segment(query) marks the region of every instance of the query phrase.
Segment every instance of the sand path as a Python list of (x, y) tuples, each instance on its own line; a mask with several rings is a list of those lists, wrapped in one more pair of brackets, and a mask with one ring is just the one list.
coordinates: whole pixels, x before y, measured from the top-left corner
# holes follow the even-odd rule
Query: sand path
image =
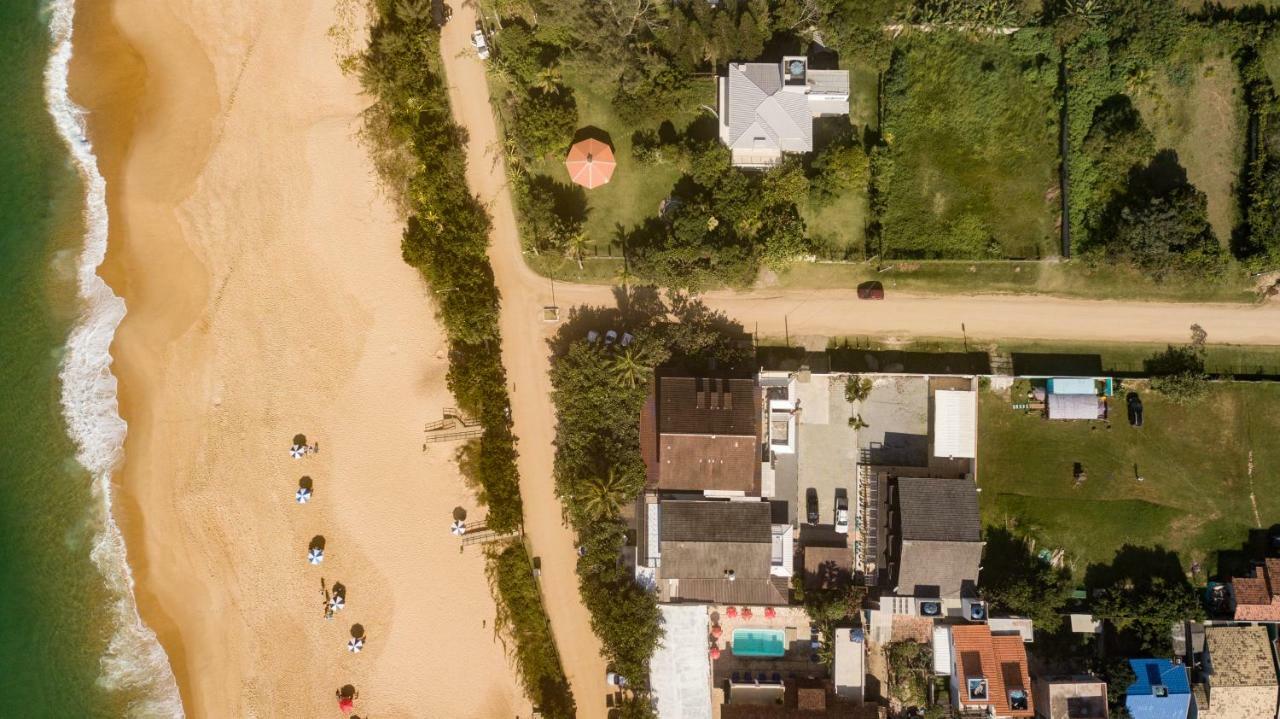
[[(365, 99), (355, 79), (340, 74), (327, 30), (336, 22), (333, 0), (281, 3), (252, 0), (119, 0), (87, 6), (77, 25), (77, 97), (91, 109), (91, 131), (111, 190), (112, 250), (103, 272), (130, 309), (113, 347), (128, 435), (117, 500), (142, 614), (169, 653), (190, 717), (312, 717), (337, 715), (333, 692), (348, 682), (359, 690), (358, 713), (381, 717), (529, 717), (531, 712), (493, 628), (494, 607), (478, 550), (464, 553), (447, 530), (455, 506), (483, 516), (459, 478), (449, 445), (423, 446), (422, 426), (447, 406), (445, 343), (424, 283), (399, 257), (401, 222), (378, 191), (366, 151), (356, 138)], [(347, 608), (330, 621), (323, 619), (321, 581), (347, 586)], [(286, 451), (298, 431), (320, 446), (319, 454), (293, 461)], [(308, 544), (318, 534), (326, 541), (326, 560), (318, 567), (304, 562)], [(350, 627), (361, 623), (369, 640), (361, 655), (345, 651)], [(293, 496), (302, 474), (314, 480), (314, 500), (300, 507)]]

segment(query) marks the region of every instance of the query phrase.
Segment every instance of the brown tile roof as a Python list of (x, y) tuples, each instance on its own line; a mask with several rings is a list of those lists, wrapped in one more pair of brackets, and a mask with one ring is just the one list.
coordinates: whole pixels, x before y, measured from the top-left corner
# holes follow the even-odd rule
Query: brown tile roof
[(675, 583), (660, 582), (660, 601), (687, 601), (720, 604), (752, 605), (763, 606), (780, 606), (788, 603), (788, 595), (780, 591), (776, 583), (770, 579), (738, 579), (733, 581), (717, 578), (712, 579), (678, 579)]
[(651, 487), (664, 490), (691, 490), (695, 491), (714, 490), (740, 491), (750, 495), (759, 495), (761, 468), (759, 443), (756, 438), (730, 435), (694, 435), (660, 434), (657, 441), (656, 475)]
[(759, 437), (758, 425), (760, 418), (760, 393), (755, 379), (722, 379), (679, 377), (663, 377), (658, 380), (658, 431), (663, 434), (691, 434), (730, 435)]
[[(986, 624), (956, 625), (951, 628), (953, 645), (958, 659), (956, 663), (962, 703), (969, 705), (984, 705), (993, 707), (998, 716), (1031, 717), (1035, 713), (1025, 647), (1019, 635), (993, 636)], [(988, 686), (987, 701), (970, 700), (966, 692), (969, 678), (985, 678)], [(1027, 709), (1014, 711), (1009, 707), (1008, 692), (1012, 689), (1023, 689), (1027, 694)]]
[(1235, 619), (1243, 621), (1280, 621), (1280, 559), (1267, 559), (1261, 568), (1255, 567), (1251, 577), (1234, 577), (1231, 582), (1236, 604)]
[(1267, 630), (1261, 626), (1233, 627), (1213, 627), (1206, 628), (1206, 647), (1209, 657), (1209, 682), (1211, 703), (1216, 689), (1224, 687), (1238, 687), (1277, 686), (1277, 677)]

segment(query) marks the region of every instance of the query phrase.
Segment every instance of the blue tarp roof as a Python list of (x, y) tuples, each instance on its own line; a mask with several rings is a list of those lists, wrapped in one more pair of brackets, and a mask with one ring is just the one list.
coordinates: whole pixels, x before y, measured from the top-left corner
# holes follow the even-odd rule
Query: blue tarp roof
[[(1186, 668), (1167, 659), (1130, 659), (1129, 663), (1136, 676), (1136, 681), (1126, 689), (1126, 706), (1133, 719), (1187, 719), (1192, 699)], [(1153, 693), (1153, 687), (1158, 685), (1165, 687), (1169, 695), (1160, 698)]]
[(1052, 378), (1046, 383), (1050, 394), (1085, 395), (1097, 395), (1095, 380), (1091, 378)]

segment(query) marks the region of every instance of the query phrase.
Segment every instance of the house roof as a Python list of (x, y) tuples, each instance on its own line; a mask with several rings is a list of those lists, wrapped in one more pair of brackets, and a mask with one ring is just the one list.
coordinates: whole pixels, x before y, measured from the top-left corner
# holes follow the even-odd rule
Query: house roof
[(780, 583), (785, 585), (785, 579), (779, 578), (757, 579), (739, 579), (732, 581), (718, 578), (710, 579), (686, 579), (660, 582), (660, 601), (684, 601), (719, 604), (770, 606), (779, 606), (788, 604), (788, 595), (784, 586), (780, 587)]
[(896, 585), (898, 594), (922, 597), (950, 597), (959, 596), (976, 585), (983, 547), (980, 542), (959, 542), (913, 541), (907, 540), (902, 543), (901, 556), (898, 564)]
[(661, 377), (657, 384), (658, 433), (663, 434), (729, 435), (759, 438), (760, 394), (755, 379), (726, 379), (679, 377)]
[[(953, 647), (962, 703), (966, 705), (986, 705), (994, 708), (997, 716), (1032, 717), (1035, 711), (1025, 646), (1019, 636), (993, 636), (986, 624), (958, 625), (951, 627)], [(969, 699), (967, 693), (968, 679), (985, 679), (988, 686), (987, 701)], [(1008, 692), (1019, 688), (1027, 693), (1027, 709), (1014, 711), (1010, 706)]]
[(804, 551), (805, 588), (810, 589), (845, 585), (851, 581), (853, 570), (853, 558), (851, 549), (847, 547), (835, 547), (805, 546)]
[(1063, 394), (1049, 394), (1048, 399), (1048, 418), (1058, 420), (1074, 420), (1081, 419), (1090, 420), (1099, 418), (1099, 398), (1095, 395)]
[(735, 149), (770, 149), (799, 152), (812, 150), (812, 116), (806, 94), (783, 90), (780, 63), (735, 63), (728, 66), (725, 109), (727, 116), (721, 120), (728, 126), (728, 134), (724, 139), (728, 146)]
[[(1206, 628), (1206, 647), (1209, 657), (1209, 676), (1210, 700), (1220, 687), (1276, 687), (1278, 682), (1267, 630), (1261, 626), (1227, 627), (1213, 627)], [(1272, 694), (1274, 714), (1274, 691)]]
[(652, 487), (660, 490), (723, 491), (738, 491), (750, 495), (759, 495), (761, 487), (761, 467), (759, 441), (753, 437), (730, 435), (696, 435), (662, 434), (657, 439), (656, 473)]
[(981, 529), (976, 484), (969, 480), (903, 477), (897, 480), (897, 492), (903, 539), (948, 542), (980, 542)]
[(1243, 621), (1280, 621), (1280, 559), (1271, 558), (1266, 560), (1262, 567), (1255, 567), (1251, 577), (1238, 577), (1231, 580), (1232, 588), (1235, 599), (1235, 619)]
[(934, 456), (946, 458), (976, 458), (976, 392), (960, 390), (938, 390), (934, 394)]
[[(1037, 694), (1038, 701), (1042, 695), (1047, 706), (1047, 719), (1077, 719), (1081, 717), (1091, 717), (1104, 719), (1109, 715), (1107, 699), (1107, 683), (1094, 677), (1068, 677), (1045, 680), (1043, 695)], [(1045, 713), (1046, 707), (1041, 705), (1041, 711)]]
[(771, 544), (771, 507), (768, 502), (751, 501), (665, 500), (660, 503), (661, 520), (660, 537), (661, 542), (747, 543), (763, 544), (768, 549)]
[(664, 540), (660, 544), (660, 579), (726, 579), (726, 571), (732, 570), (737, 582), (752, 579), (769, 579), (772, 553), (770, 544), (738, 542), (673, 542)]
[[(1186, 668), (1167, 659), (1129, 659), (1137, 680), (1126, 689), (1126, 706), (1133, 719), (1187, 719), (1192, 701), (1190, 685)], [(1158, 685), (1164, 687), (1167, 692), (1166, 696), (1156, 696), (1153, 692), (1153, 687)]]

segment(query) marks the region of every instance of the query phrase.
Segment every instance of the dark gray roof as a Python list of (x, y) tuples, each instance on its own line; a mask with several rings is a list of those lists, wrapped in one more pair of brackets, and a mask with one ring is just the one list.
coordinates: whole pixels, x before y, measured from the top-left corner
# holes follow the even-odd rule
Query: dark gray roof
[(767, 546), (771, 544), (770, 503), (761, 501), (741, 502), (684, 500), (669, 500), (660, 502), (660, 539), (661, 543), (674, 542), (744, 543), (760, 543)]
[(760, 395), (755, 379), (721, 379), (678, 377), (664, 377), (659, 379), (657, 391), (657, 430), (659, 434), (688, 434), (758, 436), (757, 426), (760, 418)]
[(903, 541), (979, 542), (982, 537), (976, 483), (965, 479), (899, 478), (897, 482), (897, 493)]
[(975, 591), (983, 547), (980, 542), (924, 541), (908, 541), (902, 543), (900, 564), (895, 584), (898, 594), (925, 597), (950, 597), (971, 595)]

